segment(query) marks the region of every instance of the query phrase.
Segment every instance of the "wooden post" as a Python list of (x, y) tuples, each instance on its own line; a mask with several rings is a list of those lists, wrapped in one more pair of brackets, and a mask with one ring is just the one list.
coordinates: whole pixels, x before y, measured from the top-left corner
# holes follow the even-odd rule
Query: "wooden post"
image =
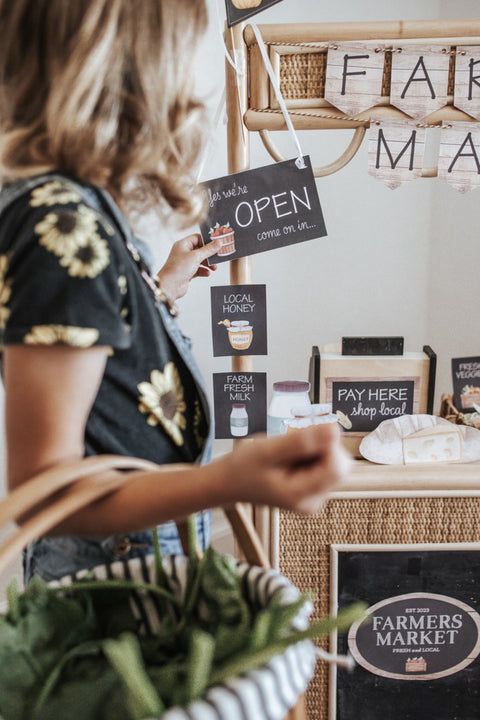
[[(225, 35), (226, 45), (232, 59), (244, 74), (237, 74), (230, 63), (226, 62), (226, 89), (227, 135), (228, 173), (235, 173), (250, 169), (250, 160), (249, 133), (243, 122), (243, 117), (247, 109), (248, 97), (248, 82), (246, 74), (247, 64), (247, 49), (243, 38), (244, 22), (227, 29)], [(249, 256), (230, 261), (230, 284), (246, 284), (251, 282), (251, 260)], [(237, 371), (252, 371), (252, 356), (233, 356), (232, 361), (232, 370)]]
[[(225, 36), (226, 46), (237, 66), (244, 70), (245, 74), (238, 75), (230, 64), (226, 61), (226, 93), (228, 173), (234, 173), (249, 169), (250, 165), (250, 153), (249, 132), (244, 122), (244, 116), (248, 108), (247, 46), (244, 39), (245, 23), (240, 23), (226, 29)], [(271, 564), (273, 556), (273, 551), (271, 539), (272, 518), (270, 509), (263, 506), (245, 506), (248, 516), (253, 522)], [(243, 284), (251, 283), (251, 257), (245, 257), (230, 261), (230, 285)], [(253, 356), (232, 356), (232, 372), (253, 372)], [(245, 441), (240, 439), (233, 443)], [(239, 552), (237, 544), (234, 549)]]
[[(230, 63), (226, 60), (226, 93), (228, 170), (230, 174), (248, 170), (250, 166), (249, 132), (244, 124), (243, 117), (247, 109), (248, 95), (248, 84), (246, 72), (247, 66), (247, 50), (243, 39), (244, 23), (239, 23), (225, 30), (225, 42), (228, 52), (240, 72), (236, 72)], [(251, 261), (249, 257), (245, 257), (230, 261), (230, 285), (245, 284), (251, 283)], [(232, 372), (251, 372), (253, 368), (252, 356), (232, 356)], [(253, 508), (248, 505), (243, 507), (249, 519), (253, 520)], [(239, 547), (235, 542), (235, 552), (240, 555)], [(235, 444), (243, 440), (234, 440)]]

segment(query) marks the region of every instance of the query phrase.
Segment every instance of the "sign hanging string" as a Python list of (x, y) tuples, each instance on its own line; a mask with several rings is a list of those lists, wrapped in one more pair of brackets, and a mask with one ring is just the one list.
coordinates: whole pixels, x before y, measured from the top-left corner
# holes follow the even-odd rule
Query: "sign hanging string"
[[(233, 69), (235, 73), (237, 89), (241, 81), (245, 76), (245, 71), (242, 53), (233, 48), (233, 59), (226, 45), (223, 34), (222, 25), (222, 20), (218, 5), (219, 0), (215, 0), (214, 4), (218, 28), (218, 32), (224, 53), (226, 59)], [(204, 152), (196, 172), (196, 180), (198, 183), (204, 169), (210, 153), (210, 148), (216, 130), (220, 123), (221, 117), (225, 107), (226, 97), (226, 87), (224, 87), (215, 113), (211, 131), (211, 136), (206, 144)]]
[(244, 63), (242, 61), (244, 57), (240, 54), (235, 52), (234, 48), (234, 60), (231, 56), (224, 41), (222, 25), (222, 18), (221, 20), (218, 4), (218, 0), (215, 0), (215, 7), (219, 33), (220, 37), (223, 47), (224, 53), (227, 60), (234, 70), (237, 76), (241, 77), (245, 75), (245, 68), (243, 67)]
[(225, 108), (226, 94), (226, 89), (224, 88), (218, 103), (211, 129), (210, 130), (210, 135), (206, 143), (196, 174), (196, 182), (198, 183), (205, 167), (210, 154), (210, 150), (215, 136), (216, 131), (220, 123)]
[(292, 122), (271, 63), (267, 53), (264, 41), (256, 24), (251, 23), (262, 57), (278, 102), (286, 123), (288, 129), (297, 148), (298, 156), (295, 162), (298, 168), (302, 169), (306, 167), (303, 157), (303, 154), (298, 136), (295, 130)]

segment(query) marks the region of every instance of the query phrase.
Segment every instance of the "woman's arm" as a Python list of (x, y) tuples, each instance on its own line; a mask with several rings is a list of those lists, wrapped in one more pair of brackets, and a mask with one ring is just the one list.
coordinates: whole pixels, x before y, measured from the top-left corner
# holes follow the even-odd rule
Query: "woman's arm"
[(7, 473), (9, 488), (13, 488), (35, 474), (55, 464), (82, 458), (84, 454), (84, 433), (87, 418), (96, 396), (105, 367), (108, 351), (107, 347), (96, 347), (80, 349), (62, 345), (45, 346), (35, 345), (12, 345), (4, 348), (5, 421), (7, 449)]
[[(170, 519), (180, 519), (193, 512), (210, 507), (225, 506), (237, 501), (279, 506), (302, 512), (317, 512), (329, 487), (347, 473), (349, 461), (340, 446), (338, 428), (324, 425), (269, 439), (263, 436), (240, 443), (233, 452), (206, 466), (186, 465), (169, 465), (158, 471), (130, 473), (124, 487), (76, 514), (55, 529), (54, 534), (100, 536), (148, 528)], [(9, 487), (14, 487), (45, 468), (83, 457), (84, 428), (102, 376), (107, 356), (107, 348), (74, 349), (66, 347), (10, 346), (5, 349), (4, 366)]]

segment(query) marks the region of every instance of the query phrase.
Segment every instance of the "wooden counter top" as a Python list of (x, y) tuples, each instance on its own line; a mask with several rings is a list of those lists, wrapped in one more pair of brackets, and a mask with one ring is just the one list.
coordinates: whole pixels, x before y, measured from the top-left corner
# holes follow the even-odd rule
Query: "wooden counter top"
[(393, 494), (398, 495), (409, 494), (422, 495), (429, 494), (480, 495), (480, 462), (468, 463), (439, 463), (411, 465), (380, 465), (364, 460), (355, 460), (352, 471), (348, 479), (338, 486), (336, 492), (329, 494), (332, 498), (348, 496), (352, 498), (352, 494)]

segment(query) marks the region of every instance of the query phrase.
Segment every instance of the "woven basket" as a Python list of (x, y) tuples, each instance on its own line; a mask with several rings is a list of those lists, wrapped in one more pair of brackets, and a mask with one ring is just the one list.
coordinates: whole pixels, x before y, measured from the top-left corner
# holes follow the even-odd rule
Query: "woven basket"
[[(209, 689), (204, 698), (193, 702), (186, 707), (174, 707), (161, 714), (161, 720), (264, 720), (306, 720), (303, 695), (314, 673), (316, 660), (314, 645), (309, 641), (302, 641), (275, 656), (265, 665)], [(20, 549), (64, 518), (128, 481), (131, 474), (114, 472), (119, 468), (159, 470), (154, 464), (130, 458), (101, 455), (45, 472), (16, 489), (0, 505), (0, 528), (13, 521), (62, 488), (66, 488), (63, 494), (52, 499), (48, 506), (13, 532), (0, 546), (0, 573)], [(238, 573), (252, 606), (262, 608), (274, 601), (287, 606), (299, 598), (299, 590), (281, 574), (265, 565), (265, 558), (255, 531), (242, 506), (238, 505), (226, 513), (237, 541), (248, 562), (237, 562)], [(83, 571), (50, 584), (56, 587), (66, 587), (90, 572), (98, 579), (127, 579), (144, 583), (156, 584), (156, 564), (153, 555), (99, 566), (89, 571)], [(139, 632), (154, 634), (159, 620), (157, 604), (148, 592), (132, 592), (130, 603), (134, 614), (141, 622)], [(187, 556), (169, 556), (162, 561), (170, 589), (180, 598), (186, 587), (188, 560)], [(292, 629), (306, 629), (312, 608), (307, 602), (292, 621)], [(185, 525), (178, 524), (182, 542), (186, 536)]]
[(455, 424), (466, 425), (480, 429), (480, 417), (475, 417), (470, 419), (465, 416), (465, 414), (457, 409), (454, 404), (454, 396), (451, 394), (443, 394), (441, 398), (440, 416)]
[[(289, 647), (283, 654), (274, 657), (264, 666), (238, 677), (234, 677), (207, 691), (204, 699), (192, 702), (186, 708), (172, 707), (161, 715), (162, 720), (221, 720), (239, 718), (247, 718), (253, 720), (282, 720), (295, 705), (313, 676), (315, 665), (315, 654), (313, 644), (308, 640)], [(292, 583), (277, 571), (252, 565), (248, 563), (237, 562), (238, 574), (252, 607), (268, 607), (274, 600), (282, 605), (289, 605), (299, 598), (300, 592)], [(91, 571), (82, 571), (50, 585), (65, 587), (92, 572), (99, 581), (108, 578), (156, 584), (155, 557), (148, 556), (96, 567)], [(133, 613), (138, 619), (141, 632), (154, 636), (159, 622), (158, 608), (154, 598), (147, 593), (134, 592), (132, 596), (131, 603)], [(188, 558), (184, 556), (169, 556), (164, 559), (163, 565), (170, 589), (178, 599), (183, 596), (187, 581)], [(298, 630), (306, 629), (313, 608), (308, 602), (293, 620), (293, 627)]]

